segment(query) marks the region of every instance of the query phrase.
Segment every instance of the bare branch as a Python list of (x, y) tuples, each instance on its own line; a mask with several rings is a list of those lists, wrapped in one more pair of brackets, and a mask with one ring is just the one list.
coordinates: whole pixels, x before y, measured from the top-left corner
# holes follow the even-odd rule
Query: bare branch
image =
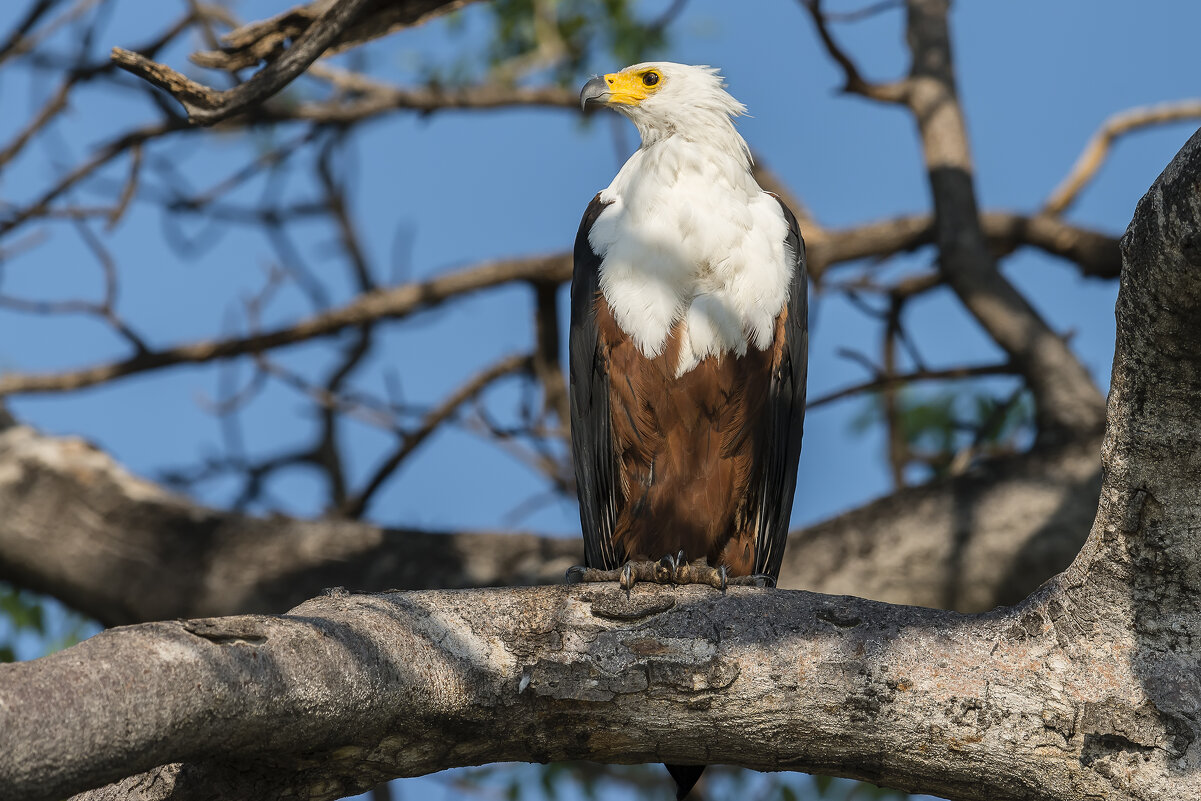
[(818, 34), (829, 55), (841, 68), (845, 77), (843, 91), (882, 102), (895, 103), (906, 103), (910, 89), (909, 82), (904, 80), (886, 84), (872, 83), (863, 78), (852, 58), (846, 53), (834, 39), (827, 25), (828, 16), (822, 9), (822, 0), (800, 0), (813, 19)]
[(430, 114), (435, 112), (455, 110), (488, 110), (523, 106), (566, 109), (578, 114), (578, 95), (557, 87), (511, 87), (496, 85), (483, 85), (475, 87), (384, 87), (349, 100), (304, 103), (286, 107), (270, 104), (257, 113), (257, 119), (274, 121), (299, 120), (333, 123), (348, 123), (371, 118), (394, 111), (407, 110)]
[(1116, 114), (1107, 119), (1088, 142), (1069, 173), (1055, 189), (1043, 204), (1042, 213), (1049, 215), (1061, 215), (1073, 204), (1083, 189), (1095, 176), (1103, 164), (1113, 143), (1122, 136), (1147, 127), (1194, 119), (1201, 118), (1201, 100), (1185, 100), (1176, 102), (1130, 109)]
[[(93, 157), (66, 173), (62, 178), (30, 205), (12, 212), (0, 221), (0, 236), (5, 235), (29, 219), (50, 214), (51, 204), (64, 193), (93, 174), (100, 168), (133, 148), (169, 133), (187, 129), (185, 122), (174, 120), (142, 127), (121, 135), (102, 145)], [(99, 215), (112, 214), (112, 209), (95, 212)]]
[[(272, 21), (282, 24), (286, 20), (292, 23), (291, 35), (284, 35), (280, 28), (258, 27), (253, 38), (256, 43), (270, 42), (270, 55), (261, 52), (255, 60), (269, 58), (267, 65), (247, 81), (229, 90), (219, 91), (193, 81), (175, 70), (128, 50), (113, 48), (112, 62), (166, 91), (183, 105), (191, 122), (202, 125), (211, 125), (247, 110), (278, 92), (297, 77), (333, 45), (353, 41), (352, 30), (365, 30), (369, 22), (379, 23), (375, 15), (366, 13), (370, 8), (391, 20), (390, 29), (411, 25), (465, 4), (471, 0), (394, 0), (388, 4), (382, 0), (324, 0), (296, 9)], [(276, 52), (286, 38), (294, 41), (281, 55)], [(296, 32), (294, 27), (307, 13), (308, 17)]]
[(564, 254), (544, 257), (495, 262), (418, 283), (364, 293), (347, 305), (314, 316), (294, 325), (248, 336), (195, 343), (142, 353), (125, 360), (58, 374), (6, 374), (0, 378), (0, 395), (65, 392), (152, 370), (183, 364), (196, 364), (258, 353), (274, 348), (335, 334), (347, 328), (382, 319), (398, 319), (436, 306), (451, 298), (516, 281), (564, 281), (570, 273), (569, 257)]
[(43, 16), (64, 0), (37, 0), (24, 17), (16, 26), (0, 47), (0, 61), (27, 53), (57, 30), (80, 16), (89, 8), (97, 4), (98, 0), (77, 0), (71, 8), (35, 32), (34, 29)]
[[(1083, 274), (1092, 277), (1118, 278), (1121, 262), (1117, 237), (1071, 224), (1047, 215), (1029, 216), (1007, 212), (985, 212), (980, 215), (981, 228), (991, 252), (1006, 253), (1022, 246), (1032, 246), (1077, 264)], [(819, 280), (832, 265), (863, 259), (880, 259), (935, 243), (937, 231), (933, 215), (912, 215), (857, 225), (846, 229), (805, 228), (808, 265), (812, 274)]]
[(338, 511), (348, 517), (357, 518), (363, 514), (374, 495), (416, 449), (464, 404), (476, 397), (498, 379), (520, 371), (529, 371), (532, 367), (533, 359), (528, 355), (515, 355), (503, 359), (478, 373), (448, 396), (441, 403), (428, 413), (416, 428), (402, 434), (400, 443), (393, 453), (378, 466), (360, 491), (345, 500)]
[(176, 97), (184, 107), (193, 123), (210, 125), (234, 115), (275, 94), (297, 77), (328, 48), (372, 0), (340, 0), (331, 5), (293, 44), (280, 58), (271, 62), (246, 82), (226, 91), (216, 91), (195, 83), (170, 69), (152, 62), (135, 53), (114, 48), (112, 55), (114, 63), (132, 73), (148, 80)]
[[(0, 395), (40, 392), (65, 392), (156, 369), (187, 363), (200, 363), (257, 353), (276, 347), (334, 334), (348, 327), (376, 319), (397, 319), (439, 304), (457, 295), (515, 281), (562, 282), (570, 278), (570, 256), (564, 255), (499, 262), (415, 284), (369, 292), (342, 308), (323, 313), (290, 327), (244, 337), (183, 345), (163, 350), (154, 350), (122, 361), (74, 371), (46, 375), (10, 373), (0, 378)], [(1026, 243), (1079, 263), (1085, 275), (1116, 276), (1118, 265), (1117, 239), (1048, 217), (1032, 217), (997, 212), (983, 215), (984, 227), (992, 247), (1009, 249)], [(850, 229), (821, 229), (806, 241), (813, 275), (820, 277), (831, 264), (889, 255), (930, 243), (933, 235), (933, 217), (913, 216), (861, 225)], [(56, 193), (51, 193), (36, 205), (45, 206)]]
[[(245, 69), (276, 58), (287, 42), (296, 40), (304, 35), (338, 0), (317, 0), (295, 7), (273, 18), (245, 25), (222, 36), (224, 44), (220, 51), (194, 53), (191, 60), (199, 66), (230, 71)], [(376, 0), (331, 43), (327, 53), (337, 53), (406, 28), (415, 27), (433, 18), (462, 8), (476, 0)]]
[(569, 404), (565, 375), (559, 357), (559, 346), (562, 341), (559, 329), (559, 306), (558, 302), (559, 284), (551, 282), (540, 282), (532, 285), (535, 295), (534, 332), (536, 347), (534, 355), (533, 368), (543, 390), (543, 412), (550, 411), (557, 417), (559, 425), (565, 427), (570, 419)]
[(879, 1), (855, 10), (847, 12), (824, 12), (826, 22), (846, 23), (862, 21), (887, 11), (903, 8), (905, 0), (879, 0)]
[(5, 165), (18, 155), (28, 142), (52, 120), (67, 107), (67, 101), (74, 84), (73, 80), (64, 81), (51, 98), (46, 102), (38, 113), (12, 140), (7, 146), (0, 150), (0, 167)]

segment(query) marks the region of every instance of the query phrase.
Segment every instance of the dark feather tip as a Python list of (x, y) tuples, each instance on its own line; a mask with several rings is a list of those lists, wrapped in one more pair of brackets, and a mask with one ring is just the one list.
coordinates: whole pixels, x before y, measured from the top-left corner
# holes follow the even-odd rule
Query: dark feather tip
[(689, 794), (703, 773), (705, 766), (699, 765), (678, 765), (664, 764), (668, 771), (677, 784), (677, 801), (683, 801)]

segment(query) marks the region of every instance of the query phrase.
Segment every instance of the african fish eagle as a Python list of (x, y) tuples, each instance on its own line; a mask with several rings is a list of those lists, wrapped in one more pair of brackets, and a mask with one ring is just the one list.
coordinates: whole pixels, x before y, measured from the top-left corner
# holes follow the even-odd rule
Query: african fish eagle
[[(631, 560), (664, 559), (678, 577), (678, 552), (687, 560), (702, 559), (721, 576), (778, 576), (793, 502), (803, 427), (807, 357), (807, 284), (803, 242), (794, 215), (778, 197), (761, 189), (752, 174), (749, 148), (732, 121), (746, 109), (726, 91), (718, 71), (707, 67), (658, 62), (640, 64), (588, 81), (581, 93), (581, 104), (598, 103), (624, 113), (638, 129), (642, 144), (587, 208), (575, 240), (570, 333), (571, 435), (588, 574), (611, 573), (624, 565), (623, 583), (629, 587)], [(684, 797), (704, 768), (668, 765)]]
[(587, 567), (614, 570), (629, 560), (658, 558), (681, 551), (729, 574), (778, 576), (793, 502), (803, 425), (807, 356), (807, 284), (803, 243), (795, 217), (778, 197), (761, 189), (752, 174), (750, 150), (731, 120), (746, 108), (725, 91), (721, 75), (710, 67), (658, 62), (640, 64), (590, 80), (581, 91), (581, 104), (599, 103), (625, 114), (639, 130), (642, 144), (586, 209), (575, 243), (570, 336), (571, 429)]

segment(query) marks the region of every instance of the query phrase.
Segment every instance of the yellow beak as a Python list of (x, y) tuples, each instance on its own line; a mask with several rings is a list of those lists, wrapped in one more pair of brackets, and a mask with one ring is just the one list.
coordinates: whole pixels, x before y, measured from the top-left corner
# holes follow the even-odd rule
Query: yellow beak
[(635, 105), (647, 97), (649, 92), (639, 76), (631, 73), (611, 73), (600, 77), (595, 77), (586, 83), (581, 92), (581, 107), (586, 107), (589, 102), (605, 105)]

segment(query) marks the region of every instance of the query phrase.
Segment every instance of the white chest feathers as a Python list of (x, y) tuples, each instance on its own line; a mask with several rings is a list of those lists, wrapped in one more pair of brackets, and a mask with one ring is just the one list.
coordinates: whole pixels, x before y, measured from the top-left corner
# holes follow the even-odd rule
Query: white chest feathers
[(787, 302), (792, 278), (792, 254), (786, 253), (787, 223), (777, 200), (760, 189), (740, 159), (716, 158), (710, 149), (675, 137), (635, 152), (600, 198), (610, 203), (588, 233), (592, 248), (602, 259), (598, 283), (617, 323), (647, 358), (660, 356), (673, 326), (682, 321), (680, 355), (675, 375), (683, 375), (708, 356), (744, 355), (749, 345), (765, 351), (773, 341), (776, 318)]

